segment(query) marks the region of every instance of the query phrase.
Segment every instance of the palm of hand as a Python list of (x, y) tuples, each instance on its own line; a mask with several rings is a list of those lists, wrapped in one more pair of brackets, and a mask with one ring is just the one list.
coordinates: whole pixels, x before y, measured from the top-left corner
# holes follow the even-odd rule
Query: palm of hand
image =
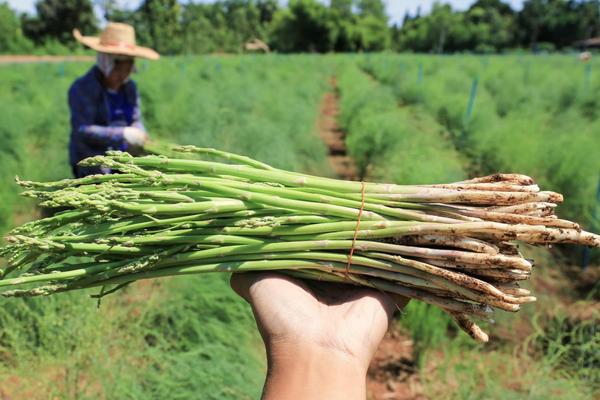
[(385, 333), (396, 305), (388, 295), (371, 289), (316, 282), (311, 284), (278, 274), (260, 273), (256, 274), (233, 274), (232, 285), (235, 291), (251, 303), (259, 329), (266, 343), (300, 343), (318, 346), (330, 350), (334, 350), (358, 359), (366, 367)]

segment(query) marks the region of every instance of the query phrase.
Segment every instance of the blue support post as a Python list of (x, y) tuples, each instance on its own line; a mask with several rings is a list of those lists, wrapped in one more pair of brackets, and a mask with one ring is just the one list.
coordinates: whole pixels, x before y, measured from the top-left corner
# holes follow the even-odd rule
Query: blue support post
[[(592, 220), (590, 228), (591, 231), (595, 231), (596, 227), (598, 227), (598, 218), (599, 220), (598, 210), (600, 207), (600, 177), (599, 175), (596, 197), (596, 204), (593, 211), (592, 216)], [(585, 246), (583, 254), (583, 260), (582, 265), (583, 271), (587, 270), (590, 262), (591, 256), (591, 249)]]
[(463, 120), (463, 124), (458, 139), (457, 148), (461, 149), (465, 149), (468, 134), (467, 130), (472, 117), (475, 102), (477, 94), (479, 77), (477, 76), (473, 78), (470, 93), (465, 114)]
[(590, 88), (591, 84), (591, 74), (592, 70), (590, 61), (585, 64), (584, 75), (584, 91), (585, 93), (589, 93)]
[(477, 75), (473, 80), (472, 82), (470, 94), (468, 102), (467, 109), (465, 115), (465, 127), (470, 122), (473, 112), (475, 101), (477, 95), (478, 85), (478, 81), (479, 79)]

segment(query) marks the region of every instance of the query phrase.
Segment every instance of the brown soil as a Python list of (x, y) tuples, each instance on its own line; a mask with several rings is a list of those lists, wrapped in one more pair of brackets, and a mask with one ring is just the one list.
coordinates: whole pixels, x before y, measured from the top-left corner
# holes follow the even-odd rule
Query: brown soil
[(413, 344), (408, 335), (394, 325), (387, 333), (380, 345), (369, 367), (367, 379), (367, 399), (372, 400), (422, 400), (427, 399), (422, 393), (418, 375), (418, 367), (414, 359)]
[(51, 62), (55, 63), (62, 62), (85, 62), (94, 61), (94, 56), (66, 56), (36, 55), (0, 55), (0, 64), (28, 63)]
[[(425, 398), (421, 393), (418, 377), (418, 370), (414, 360), (412, 340), (394, 324), (385, 336), (374, 357), (369, 368), (367, 380), (367, 399), (372, 400), (420, 400)], [(340, 179), (351, 180), (359, 180), (357, 169), (353, 160), (347, 153), (345, 142), (346, 134), (337, 123), (337, 117), (339, 113), (339, 96), (335, 76), (330, 79), (331, 90), (324, 95), (321, 105), (320, 117), (318, 123), (320, 137), (327, 146), (329, 151), (328, 158), (333, 170)]]
[(358, 176), (356, 167), (352, 158), (348, 156), (345, 141), (345, 132), (341, 129), (337, 123), (337, 117), (339, 113), (339, 99), (335, 77), (330, 79), (331, 90), (324, 95), (321, 105), (321, 110), (318, 125), (320, 137), (327, 146), (329, 151), (328, 159), (333, 170), (339, 178), (347, 180), (358, 180)]
[(12, 375), (0, 380), (0, 400), (19, 400), (23, 399), (32, 400), (58, 399), (59, 397), (49, 397), (49, 392), (59, 393), (63, 394), (67, 398), (84, 398), (104, 399), (100, 383), (95, 382), (83, 373), (78, 371), (74, 371), (64, 366), (48, 366), (40, 369), (34, 374), (23, 376)]
[(121, 297), (119, 298), (123, 303), (122, 307), (127, 309), (130, 318), (135, 319), (141, 317), (142, 308), (155, 296), (161, 296), (160, 291), (162, 290), (164, 282), (172, 278), (168, 278), (154, 279), (145, 279), (137, 281), (127, 287)]

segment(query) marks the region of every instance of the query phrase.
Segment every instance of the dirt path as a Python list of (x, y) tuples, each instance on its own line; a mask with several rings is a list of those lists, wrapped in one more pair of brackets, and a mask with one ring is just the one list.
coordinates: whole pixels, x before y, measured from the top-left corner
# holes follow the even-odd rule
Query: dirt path
[(427, 399), (422, 393), (418, 375), (418, 367), (413, 354), (413, 342), (408, 335), (394, 324), (386, 334), (375, 355), (368, 370), (367, 381), (367, 400), (423, 400)]
[(49, 63), (70, 62), (88, 62), (96, 60), (93, 56), (57, 56), (45, 55), (41, 56), (35, 55), (0, 55), (0, 64), (7, 64), (30, 63), (40, 63), (45, 62)]
[[(421, 394), (418, 378), (418, 372), (413, 355), (413, 344), (408, 335), (404, 334), (395, 323), (383, 340), (369, 367), (367, 385), (367, 399), (372, 400), (419, 400), (426, 399)], [(320, 137), (329, 149), (329, 161), (338, 178), (348, 180), (360, 180), (353, 159), (348, 155), (345, 140), (346, 134), (337, 123), (337, 117), (339, 113), (339, 96), (335, 76), (330, 79), (331, 90), (324, 95), (321, 105), (320, 117), (318, 123)]]
[(341, 129), (337, 123), (337, 117), (339, 113), (339, 100), (337, 92), (337, 85), (335, 77), (332, 77), (330, 81), (331, 90), (324, 95), (321, 105), (320, 117), (318, 124), (320, 137), (327, 146), (329, 150), (328, 159), (337, 176), (342, 179), (349, 180), (358, 180), (358, 176), (356, 167), (352, 158), (348, 156), (345, 141), (345, 132)]

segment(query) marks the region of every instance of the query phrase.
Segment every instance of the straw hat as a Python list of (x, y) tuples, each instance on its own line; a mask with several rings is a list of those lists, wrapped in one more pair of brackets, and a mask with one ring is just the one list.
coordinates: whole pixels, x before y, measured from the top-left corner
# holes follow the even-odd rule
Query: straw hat
[(109, 23), (101, 33), (99, 37), (83, 36), (76, 28), (73, 32), (75, 39), (81, 43), (99, 52), (128, 56), (145, 58), (151, 60), (157, 60), (160, 56), (157, 52), (149, 48), (136, 45), (135, 35), (135, 31), (133, 27), (127, 24), (119, 23)]

